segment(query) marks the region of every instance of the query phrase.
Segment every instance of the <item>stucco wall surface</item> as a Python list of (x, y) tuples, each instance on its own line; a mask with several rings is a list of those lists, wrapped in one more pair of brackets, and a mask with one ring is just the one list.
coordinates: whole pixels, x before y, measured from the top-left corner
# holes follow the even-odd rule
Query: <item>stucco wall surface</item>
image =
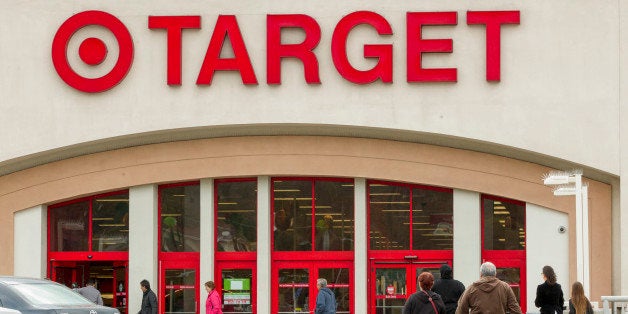
[[(619, 175), (619, 67), (620, 1), (603, 0), (457, 1), (319, 1), (315, 2), (275, 1), (177, 1), (155, 0), (121, 1), (34, 1), (0, 1), (0, 126), (0, 167), (37, 154), (107, 139), (129, 136), (142, 137), (152, 132), (201, 128), (209, 138), (213, 129), (220, 126), (296, 124), (356, 127), (354, 136), (361, 137), (360, 127), (404, 130), (417, 133), (417, 142), (433, 134), (480, 141), (528, 151), (586, 166), (613, 175)], [(111, 90), (95, 94), (80, 92), (70, 87), (60, 79), (52, 64), (51, 45), (57, 29), (69, 16), (87, 10), (102, 10), (115, 15), (128, 28), (134, 43), (134, 61), (124, 80)], [(321, 28), (321, 40), (315, 50), (318, 60), (321, 84), (305, 84), (302, 64), (294, 60), (282, 61), (282, 85), (266, 84), (266, 19), (268, 14), (306, 14), (315, 19)], [(332, 61), (330, 49), (334, 27), (343, 16), (359, 10), (375, 11), (391, 24), (393, 35), (379, 37), (371, 27), (357, 27), (348, 40), (348, 56), (354, 67), (367, 70), (377, 61), (362, 58), (364, 43), (393, 45), (393, 82), (361, 85), (348, 82), (339, 75)], [(458, 78), (456, 83), (408, 83), (406, 79), (406, 12), (457, 12), (457, 25), (424, 27), (423, 36), (429, 39), (452, 38), (453, 53), (425, 54), (423, 60), (425, 68), (458, 68)], [(259, 84), (244, 85), (238, 72), (217, 72), (210, 86), (199, 86), (195, 83), (219, 14), (232, 14), (236, 17)], [(102, 76), (117, 60), (117, 42), (103, 29), (90, 26), (75, 33), (68, 47), (68, 59), (76, 71), (92, 77)], [(183, 31), (182, 86), (167, 86), (166, 81), (166, 31), (147, 28), (150, 15), (201, 15), (201, 29)], [(467, 24), (466, 11), (518, 10), (521, 17), (520, 25), (504, 25), (501, 29), (501, 82), (487, 82), (485, 76), (485, 27)], [(92, 36), (103, 39), (110, 51), (103, 64), (91, 68), (81, 63), (76, 52), (81, 39)], [(299, 42), (303, 36), (302, 32), (291, 30), (282, 35), (287, 42)], [(232, 48), (227, 40), (222, 55), (228, 57)], [(311, 130), (298, 133), (317, 133)]]

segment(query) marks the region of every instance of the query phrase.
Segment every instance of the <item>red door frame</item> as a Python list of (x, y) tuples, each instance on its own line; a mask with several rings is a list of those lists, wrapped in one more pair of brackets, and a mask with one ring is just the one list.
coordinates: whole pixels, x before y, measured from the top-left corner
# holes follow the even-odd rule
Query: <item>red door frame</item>
[(215, 289), (220, 292), (220, 295), (223, 299), (223, 305), (224, 303), (224, 295), (222, 271), (224, 269), (249, 269), (252, 271), (251, 286), (251, 297), (252, 313), (257, 313), (256, 307), (257, 303), (257, 280), (256, 261), (242, 261), (233, 260), (229, 261), (216, 261), (215, 273), (214, 278), (220, 278), (220, 280), (215, 280)]
[(519, 284), (520, 292), (520, 306), (523, 313), (525, 313), (527, 309), (527, 300), (526, 259), (527, 257), (526, 250), (486, 250), (484, 240), (485, 225), (484, 204), (484, 199), (496, 200), (505, 203), (509, 203), (523, 206), (524, 210), (524, 224), (525, 240), (526, 244), (523, 248), (527, 248), (527, 225), (525, 225), (526, 221), (526, 206), (525, 202), (489, 195), (482, 195), (480, 199), (481, 227), (482, 262), (490, 261), (498, 268), (518, 268), (520, 273), (520, 280)]
[[(125, 280), (125, 295), (128, 290), (128, 264), (129, 256), (128, 251), (92, 251), (92, 208), (94, 199), (108, 196), (128, 194), (129, 190), (120, 190), (111, 192), (84, 197), (48, 206), (47, 211), (47, 247), (48, 265), (47, 269), (48, 277), (56, 282), (56, 275), (55, 268), (64, 266), (73, 267), (80, 263), (101, 262), (112, 262), (114, 267), (126, 267)], [(88, 228), (87, 232), (88, 242), (88, 251), (51, 251), (51, 209), (79, 202), (88, 202)], [(113, 301), (116, 302), (117, 295), (117, 291), (114, 291)], [(124, 307), (128, 313), (128, 301)]]
[(200, 277), (199, 264), (198, 260), (160, 260), (159, 263), (158, 307), (158, 313), (165, 313), (165, 294), (166, 288), (165, 277), (165, 273), (167, 269), (195, 269), (195, 283), (194, 287), (195, 295), (195, 308), (196, 313), (200, 313), (200, 304), (199, 300), (200, 296)]
[(378, 299), (384, 299), (377, 296), (376, 289), (376, 269), (381, 268), (387, 268), (406, 269), (406, 290), (404, 294), (400, 293), (395, 293), (394, 296), (384, 298), (391, 298), (396, 299), (403, 298), (407, 299), (410, 295), (418, 290), (415, 278), (415, 271), (418, 267), (439, 269), (443, 264), (447, 264), (452, 267), (452, 259), (447, 259), (427, 261), (421, 261), (417, 259), (411, 258), (390, 259), (388, 260), (380, 258), (379, 259), (371, 258), (369, 262), (369, 267), (368, 290), (367, 296), (369, 300), (369, 313), (376, 313), (376, 304)]
[[(278, 313), (279, 287), (279, 269), (309, 269), (309, 275), (308, 285), (309, 293), (309, 312), (314, 312), (316, 301), (316, 296), (318, 292), (316, 285), (316, 282), (319, 277), (319, 269), (334, 268), (347, 268), (349, 271), (349, 296), (350, 300), (349, 304), (350, 308), (350, 313), (354, 313), (355, 294), (354, 261), (311, 260), (302, 260), (300, 261), (277, 261), (272, 264), (271, 287), (272, 287), (271, 296), (272, 301), (271, 308), (271, 313)], [(333, 288), (333, 281), (327, 278), (330, 288)]]
[[(127, 298), (128, 284), (128, 261), (115, 261), (99, 260), (99, 262), (111, 262), (113, 267), (112, 274), (112, 307), (118, 308), (118, 298)], [(67, 260), (63, 261), (53, 260), (49, 264), (49, 277), (53, 281), (58, 282), (57, 273), (56, 268), (67, 268), (74, 269), (73, 274), (72, 282), (76, 282), (82, 285), (85, 283), (77, 281), (77, 268), (96, 261), (90, 260)], [(117, 289), (118, 283), (115, 274), (116, 269), (121, 267), (125, 269), (124, 291), (118, 291)], [(89, 275), (85, 275), (88, 269), (83, 268), (84, 280), (89, 280)], [(128, 298), (123, 307), (126, 313), (128, 313)]]

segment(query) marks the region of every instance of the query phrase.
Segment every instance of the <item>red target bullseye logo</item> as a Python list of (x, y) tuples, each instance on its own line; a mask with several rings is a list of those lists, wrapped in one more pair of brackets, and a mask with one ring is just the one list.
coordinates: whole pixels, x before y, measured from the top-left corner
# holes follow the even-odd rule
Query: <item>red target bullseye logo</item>
[[(93, 93), (105, 91), (112, 88), (123, 80), (130, 68), (133, 58), (133, 43), (130, 33), (121, 21), (111, 14), (100, 11), (86, 11), (74, 15), (68, 19), (59, 27), (52, 44), (52, 61), (58, 74), (67, 84), (76, 89), (84, 92)], [(109, 73), (97, 78), (86, 78), (75, 72), (70, 65), (67, 58), (67, 47), (70, 40), (75, 33), (82, 28), (90, 25), (95, 25), (104, 27), (111, 31), (117, 41), (119, 49), (118, 59)], [(88, 65), (95, 66), (100, 64), (106, 59), (108, 51), (106, 44), (98, 38), (90, 37), (81, 42), (78, 53), (81, 60)]]

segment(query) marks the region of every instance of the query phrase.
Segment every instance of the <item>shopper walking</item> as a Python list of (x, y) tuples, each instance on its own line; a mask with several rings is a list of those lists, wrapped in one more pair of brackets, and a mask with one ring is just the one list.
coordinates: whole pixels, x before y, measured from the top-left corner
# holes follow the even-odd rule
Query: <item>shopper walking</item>
[(440, 295), (431, 290), (434, 284), (434, 276), (429, 272), (422, 272), (417, 279), (419, 288), (419, 290), (411, 295), (406, 302), (403, 309), (403, 314), (442, 314), (446, 313), (446, 307)]
[(551, 266), (544, 266), (542, 270), (543, 283), (537, 286), (535, 302), (535, 306), (540, 308), (540, 314), (562, 314), (564, 303), (564, 296), (560, 284), (557, 283), (556, 274)]
[(480, 279), (466, 289), (459, 301), (456, 314), (479, 313), (499, 313), (504, 314), (508, 312), (511, 314), (522, 314), (521, 309), (512, 290), (508, 284), (496, 278), (496, 268), (494, 264), (490, 262), (484, 262), (480, 268)]
[(157, 298), (155, 294), (151, 289), (148, 281), (144, 279), (140, 283), (140, 287), (143, 293), (141, 305), (141, 308), (138, 314), (157, 314), (158, 311)]
[(101, 294), (101, 292), (95, 287), (96, 285), (96, 281), (92, 278), (90, 278), (87, 283), (85, 287), (80, 288), (76, 289), (77, 292), (92, 302), (99, 305), (103, 305), (103, 300)]
[(336, 301), (334, 293), (327, 287), (327, 280), (323, 278), (319, 278), (317, 281), (317, 289), (319, 290), (318, 294), (316, 298), (316, 303), (315, 314), (336, 314)]
[(442, 278), (436, 280), (433, 287), (432, 286), (432, 291), (440, 295), (445, 305), (447, 314), (452, 314), (456, 311), (459, 299), (464, 292), (465, 291), (465, 287), (463, 283), (457, 280), (453, 279), (453, 272), (451, 267), (447, 264), (443, 264), (440, 268), (440, 277)]
[(593, 314), (594, 312), (591, 304), (588, 298), (584, 295), (584, 291), (583, 286), (580, 282), (577, 281), (572, 284), (571, 293), (571, 297), (569, 301), (569, 314)]
[(222, 309), (221, 298), (219, 294), (215, 288), (215, 283), (212, 281), (207, 281), (205, 284), (205, 288), (208, 294), (206, 301), (206, 314), (223, 314)]

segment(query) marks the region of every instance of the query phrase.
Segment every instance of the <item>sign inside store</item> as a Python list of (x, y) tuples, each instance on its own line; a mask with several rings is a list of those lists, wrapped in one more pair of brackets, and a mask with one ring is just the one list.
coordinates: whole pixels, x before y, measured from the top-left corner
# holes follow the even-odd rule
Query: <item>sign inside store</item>
[[(112, 88), (121, 82), (129, 71), (133, 62), (134, 50), (132, 37), (128, 29), (117, 17), (102, 11), (84, 11), (71, 16), (58, 29), (52, 42), (52, 60), (59, 77), (70, 86), (80, 91), (91, 93), (103, 92)], [(319, 54), (315, 50), (321, 39), (321, 27), (313, 17), (303, 14), (269, 14), (266, 18), (266, 83), (270, 85), (281, 84), (282, 59), (291, 58), (299, 60), (303, 64), (304, 79), (307, 84), (321, 84), (319, 72)], [(369, 84), (377, 81), (393, 83), (393, 44), (364, 44), (363, 58), (377, 59), (376, 65), (367, 70), (356, 69), (350, 62), (347, 52), (347, 39), (354, 28), (360, 25), (369, 25), (381, 36), (390, 36), (394, 34), (390, 23), (380, 14), (370, 11), (357, 11), (344, 16), (336, 25), (331, 38), (331, 54), (333, 63), (339, 75), (348, 81), (357, 84)], [(406, 79), (408, 83), (441, 82), (457, 82), (457, 68), (423, 68), (422, 57), (424, 53), (453, 53), (453, 40), (449, 38), (427, 39), (422, 37), (422, 28), (428, 26), (454, 26), (458, 24), (458, 12), (406, 12)], [(247, 43), (244, 38), (235, 15), (219, 15), (196, 80), (196, 85), (211, 85), (214, 75), (218, 71), (229, 71), (238, 72), (244, 84), (259, 84), (247, 50)], [(104, 27), (114, 35), (119, 48), (118, 58), (111, 70), (100, 77), (90, 78), (77, 74), (68, 61), (68, 43), (75, 33), (84, 27), (94, 25)], [(165, 32), (167, 55), (165, 62), (167, 68), (166, 83), (172, 86), (182, 85), (182, 35), (185, 30), (201, 29), (201, 16), (148, 16), (148, 26), (149, 30)], [(520, 11), (466, 11), (466, 21), (468, 25), (477, 25), (485, 28), (486, 54), (486, 81), (500, 81), (501, 39), (501, 27), (506, 24), (520, 24)], [(101, 39), (90, 37), (81, 42), (78, 52), (81, 61), (91, 67), (97, 67), (107, 58), (108, 50), (106, 45)], [(283, 43), (281, 30), (298, 29), (306, 35), (301, 43)], [(231, 43), (231, 58), (220, 57), (226, 40)]]

